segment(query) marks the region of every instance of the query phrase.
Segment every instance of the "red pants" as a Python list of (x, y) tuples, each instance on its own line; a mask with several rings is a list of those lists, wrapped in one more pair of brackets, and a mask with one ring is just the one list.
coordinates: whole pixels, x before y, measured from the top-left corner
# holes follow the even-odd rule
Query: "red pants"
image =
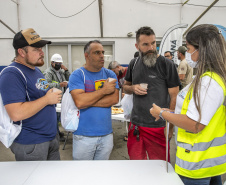
[[(166, 127), (154, 128), (142, 127), (138, 126), (139, 134), (139, 141), (137, 140), (137, 136), (134, 136), (133, 131), (134, 133), (135, 126), (134, 124), (131, 128), (131, 121), (130, 123), (128, 135), (128, 139), (127, 143), (128, 153), (131, 161), (132, 160), (147, 160), (147, 156), (149, 160), (150, 159), (155, 159), (166, 160), (166, 141), (164, 133), (164, 128)], [(170, 160), (170, 153), (168, 156), (169, 162)]]

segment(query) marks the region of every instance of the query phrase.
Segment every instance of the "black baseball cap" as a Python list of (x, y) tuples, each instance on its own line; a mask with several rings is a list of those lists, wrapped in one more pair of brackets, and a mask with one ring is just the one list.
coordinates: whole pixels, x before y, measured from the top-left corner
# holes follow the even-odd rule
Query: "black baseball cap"
[(32, 28), (27, 28), (29, 29), (22, 30), (15, 35), (13, 41), (13, 47), (16, 49), (22, 48), (26, 46), (30, 46), (40, 48), (46, 45), (47, 44), (51, 44), (51, 41), (43, 40), (41, 38)]

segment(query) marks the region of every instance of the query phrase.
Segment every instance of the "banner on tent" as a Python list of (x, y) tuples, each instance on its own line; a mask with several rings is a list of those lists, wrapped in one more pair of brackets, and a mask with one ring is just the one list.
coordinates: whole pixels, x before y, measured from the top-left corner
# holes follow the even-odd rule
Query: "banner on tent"
[(183, 34), (188, 25), (186, 24), (178, 24), (168, 29), (164, 35), (159, 48), (159, 54), (163, 55), (164, 57), (164, 52), (166, 51), (170, 51), (173, 55), (173, 59), (176, 64), (180, 64), (179, 63), (177, 56), (177, 52), (176, 51), (178, 47), (182, 45), (183, 38)]

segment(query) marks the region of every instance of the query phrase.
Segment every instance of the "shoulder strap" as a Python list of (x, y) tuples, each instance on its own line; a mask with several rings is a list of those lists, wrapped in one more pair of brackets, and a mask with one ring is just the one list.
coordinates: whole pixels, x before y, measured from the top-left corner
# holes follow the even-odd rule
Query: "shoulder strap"
[(27, 81), (25, 76), (21, 70), (15, 66), (8, 66), (6, 67), (1, 71), (0, 76), (4, 70), (11, 67), (16, 68), (21, 74), (26, 82), (26, 93), (29, 100), (30, 102), (30, 98), (28, 94), (27, 87)]
[(136, 59), (132, 67), (132, 71), (131, 75), (133, 75), (133, 71), (135, 66), (137, 62), (139, 57), (136, 57)]
[(82, 71), (84, 79), (84, 85), (85, 83), (85, 76), (84, 71), (80, 68), (78, 68)]
[(132, 70), (133, 70), (136, 64), (139, 57), (136, 57), (136, 59), (132, 68)]

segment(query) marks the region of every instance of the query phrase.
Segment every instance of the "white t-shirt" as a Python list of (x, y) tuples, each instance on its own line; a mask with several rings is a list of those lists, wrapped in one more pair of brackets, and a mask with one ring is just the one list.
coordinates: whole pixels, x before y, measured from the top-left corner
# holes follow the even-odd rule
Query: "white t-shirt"
[[(208, 76), (205, 76), (201, 78), (200, 98), (201, 108), (201, 119), (200, 123), (204, 125), (208, 125), (208, 124), (212, 118), (216, 111), (220, 106), (223, 103), (224, 97), (223, 89), (221, 87), (216, 81), (212, 79)], [(183, 89), (178, 93), (177, 98), (175, 112), (176, 114), (180, 114), (184, 99), (191, 83), (190, 83)], [(193, 96), (190, 101), (186, 115), (193, 120), (197, 121), (199, 120), (199, 116), (198, 109), (197, 111), (195, 104)]]

